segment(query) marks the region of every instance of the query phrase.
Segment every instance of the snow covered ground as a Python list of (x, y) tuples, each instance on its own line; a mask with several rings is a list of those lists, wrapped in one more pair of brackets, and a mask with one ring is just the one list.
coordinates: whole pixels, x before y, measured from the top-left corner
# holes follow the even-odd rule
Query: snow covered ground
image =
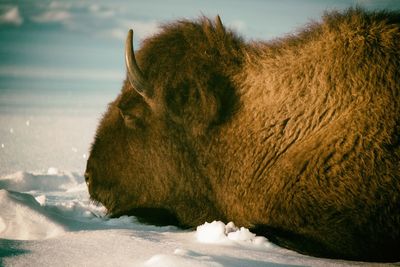
[(0, 100), (0, 266), (169, 266), (173, 267), (186, 266), (238, 266), (356, 266), (375, 265), (357, 262), (323, 259), (306, 256), (276, 246), (264, 238), (256, 236), (244, 228), (237, 228), (233, 223), (207, 222), (192, 230), (183, 230), (172, 227), (159, 227), (141, 224), (133, 217), (107, 218), (104, 208), (90, 202), (82, 174), (84, 170), (89, 147), (101, 112), (105, 110), (107, 102), (115, 97), (111, 93), (95, 100), (96, 105), (90, 106), (79, 103), (89, 103), (93, 96), (83, 95), (70, 102), (65, 95), (54, 95), (46, 102), (33, 92), (30, 98), (26, 96), (27, 92), (2, 92)]

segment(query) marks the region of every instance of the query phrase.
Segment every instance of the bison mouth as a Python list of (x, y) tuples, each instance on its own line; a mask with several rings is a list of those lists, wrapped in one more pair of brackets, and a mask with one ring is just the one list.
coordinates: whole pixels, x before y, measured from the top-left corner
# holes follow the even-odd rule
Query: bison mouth
[(97, 190), (93, 190), (92, 186), (88, 186), (88, 190), (90, 197), (90, 201), (96, 205), (102, 204), (107, 210), (107, 214), (112, 214), (114, 209), (118, 206), (111, 191), (112, 190), (105, 190), (107, 189), (102, 190), (98, 188), (95, 189)]
[(125, 215), (132, 216), (136, 217), (140, 223), (149, 224), (157, 226), (166, 226), (171, 225), (186, 229), (191, 227), (186, 225), (182, 225), (179, 221), (176, 215), (172, 212), (164, 208), (145, 208), (134, 208), (127, 211), (116, 212), (112, 212), (109, 217), (116, 218)]

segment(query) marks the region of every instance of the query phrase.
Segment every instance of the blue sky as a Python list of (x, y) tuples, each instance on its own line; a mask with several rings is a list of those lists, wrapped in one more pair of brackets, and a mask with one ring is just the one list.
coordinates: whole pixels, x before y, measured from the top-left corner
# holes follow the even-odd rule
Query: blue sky
[(125, 68), (123, 59), (125, 34), (130, 27), (135, 30), (135, 44), (136, 48), (140, 45), (140, 41), (147, 36), (156, 33), (160, 24), (180, 18), (195, 18), (202, 15), (211, 16), (220, 15), (224, 24), (234, 29), (247, 39), (271, 39), (293, 31), (313, 19), (317, 21), (326, 9), (343, 9), (350, 6), (358, 5), (371, 9), (379, 8), (400, 9), (400, 0), (341, 0), (337, 1), (327, 0), (255, 0), (245, 1), (239, 0), (227, 1), (208, 0), (202, 1), (186, 0), (176, 0), (164, 1), (160, 0), (132, 1), (115, 0), (87, 1), (16, 0), (10, 1), (0, 0), (0, 99), (5, 92), (12, 90), (37, 90), (41, 92), (59, 90), (63, 91), (106, 90), (119, 91), (125, 72)]

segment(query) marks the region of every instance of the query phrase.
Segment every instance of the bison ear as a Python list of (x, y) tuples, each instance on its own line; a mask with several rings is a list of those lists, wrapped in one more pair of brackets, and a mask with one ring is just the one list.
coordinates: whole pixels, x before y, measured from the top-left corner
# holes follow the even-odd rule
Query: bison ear
[(173, 120), (180, 124), (195, 136), (200, 136), (205, 134), (214, 127), (222, 124), (230, 118), (237, 106), (237, 97), (233, 85), (227, 77), (214, 75), (207, 81), (200, 81), (184, 84), (180, 86), (180, 90), (172, 90), (167, 92), (166, 97), (166, 105), (168, 113)]
[(166, 94), (166, 105), (169, 117), (176, 123), (178, 123), (195, 136), (199, 136), (204, 134), (213, 120), (215, 119), (218, 108), (217, 98), (210, 92), (205, 91), (200, 83), (194, 84), (181, 84), (179, 87), (180, 90), (169, 90)]

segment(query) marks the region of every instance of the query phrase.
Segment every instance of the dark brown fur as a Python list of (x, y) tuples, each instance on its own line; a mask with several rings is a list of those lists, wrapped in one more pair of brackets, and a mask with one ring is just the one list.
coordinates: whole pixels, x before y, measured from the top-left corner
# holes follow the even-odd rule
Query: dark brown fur
[(92, 199), (103, 203), (112, 215), (137, 213), (144, 216), (154, 210), (176, 218), (175, 224), (195, 226), (211, 220), (233, 221), (239, 225), (249, 227), (278, 244), (310, 255), (370, 261), (400, 261), (400, 15), (394, 12), (368, 12), (358, 9), (351, 9), (343, 13), (332, 12), (325, 15), (321, 23), (313, 23), (297, 34), (268, 42), (244, 42), (240, 37), (205, 18), (194, 22), (182, 21), (164, 26), (162, 32), (145, 41), (137, 55), (138, 63), (152, 88), (152, 97), (160, 108), (150, 107), (126, 80), (118, 99), (111, 103), (98, 129), (87, 167), (88, 188)]

